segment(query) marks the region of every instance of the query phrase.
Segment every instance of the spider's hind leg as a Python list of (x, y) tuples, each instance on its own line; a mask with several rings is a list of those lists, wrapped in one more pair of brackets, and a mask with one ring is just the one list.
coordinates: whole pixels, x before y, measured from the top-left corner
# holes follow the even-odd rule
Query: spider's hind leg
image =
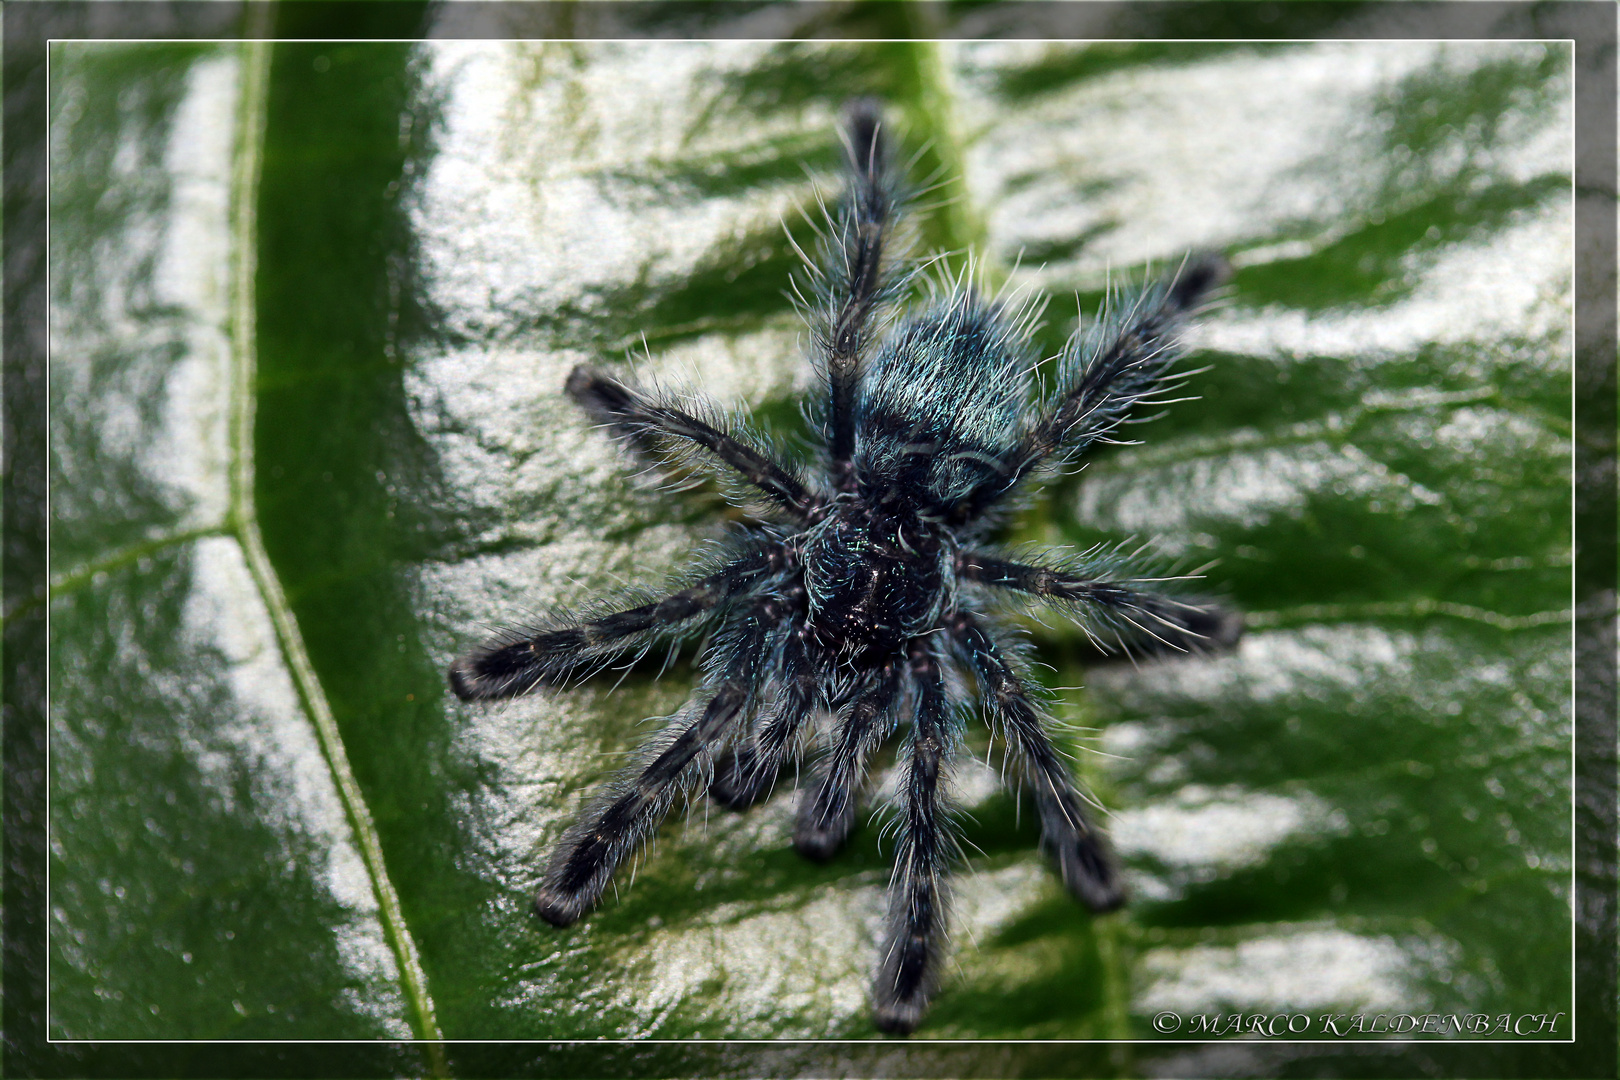
[(1096, 913), (1111, 911), (1123, 905), (1126, 894), (1115, 857), (1103, 833), (1089, 819), (1069, 769), (1046, 732), (1039, 711), (1025, 683), (978, 619), (963, 611), (954, 618), (950, 632), (956, 652), (974, 672), (986, 710), (999, 722), (1010, 748), (1034, 794), (1042, 825), (1043, 843), (1057, 858), (1062, 878), (1069, 891)]
[(727, 809), (741, 810), (753, 805), (766, 795), (797, 744), (799, 734), (819, 698), (819, 681), (807, 650), (802, 630), (789, 630), (776, 665), (780, 673), (777, 697), (762, 718), (732, 744), (716, 763), (709, 795)]
[(727, 654), (712, 695), (696, 719), (639, 771), (622, 777), (565, 834), (550, 858), (534, 901), (535, 912), (554, 926), (569, 926), (596, 902), (618, 865), (634, 851), (668, 811), (680, 782), (698, 755), (715, 743), (737, 716), (748, 708), (765, 676), (772, 637), (782, 630), (790, 606), (779, 597), (758, 596), (736, 613), (718, 637), (717, 646)]
[(875, 1023), (883, 1030), (901, 1035), (917, 1027), (933, 992), (946, 925), (948, 864), (956, 848), (941, 806), (939, 787), (940, 775), (956, 750), (956, 734), (947, 699), (941, 666), (925, 638), (912, 641), (908, 658), (914, 698), (912, 732), (907, 745), (907, 763), (902, 788), (904, 795), (894, 872), (889, 895), (889, 926), (873, 991)]
[(858, 793), (866, 772), (866, 763), (872, 751), (882, 743), (892, 727), (901, 684), (902, 664), (895, 660), (878, 672), (875, 679), (860, 689), (842, 714), (837, 731), (837, 742), (820, 767), (814, 789), (806, 791), (800, 804), (793, 843), (801, 855), (816, 861), (829, 860), (846, 841), (855, 819)]

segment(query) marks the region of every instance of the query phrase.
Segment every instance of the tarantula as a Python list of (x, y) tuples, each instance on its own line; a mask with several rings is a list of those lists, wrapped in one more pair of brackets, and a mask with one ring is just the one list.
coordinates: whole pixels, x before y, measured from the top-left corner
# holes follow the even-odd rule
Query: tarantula
[(1069, 890), (1095, 912), (1112, 911), (1125, 901), (1118, 866), (1048, 729), (1015, 645), (979, 610), (997, 593), (1067, 605), (1096, 641), (1185, 650), (1232, 633), (1232, 615), (1161, 594), (1150, 580), (1121, 576), (1096, 552), (1035, 566), (983, 546), (1007, 500), (1045, 467), (1070, 461), (1169, 389), (1178, 328), (1226, 274), (1218, 256), (1192, 257), (1173, 278), (1112, 309), (1057, 357), (1057, 389), (1030, 402), (1031, 352), (1019, 314), (959, 286), (882, 335), (879, 330), (917, 269), (894, 253), (894, 227), (903, 199), (877, 102), (861, 99), (846, 106), (842, 133), (850, 177), (817, 261), (806, 259), (817, 300), (803, 304), (828, 399), (819, 415), (826, 457), (815, 470), (784, 465), (750, 432), (710, 409), (579, 366), (565, 388), (590, 417), (654, 464), (708, 455), (763, 502), (752, 522), (732, 534), (712, 571), (656, 602), (533, 626), (496, 637), (450, 666), (449, 685), (462, 700), (505, 698), (592, 671), (665, 635), (707, 627), (702, 696), (591, 802), (550, 855), (533, 907), (556, 927), (572, 924), (596, 903), (613, 873), (665, 816), (679, 788), (702, 784), (721, 805), (740, 809), (762, 798), (815, 734), (828, 744), (798, 807), (794, 846), (812, 860), (830, 859), (850, 833), (868, 758), (903, 718), (908, 720), (888, 930), (872, 993), (877, 1026), (899, 1034), (915, 1029), (931, 997), (946, 931), (946, 876), (955, 848), (939, 788), (961, 741), (955, 698), (967, 672), (1037, 805), (1044, 839)]

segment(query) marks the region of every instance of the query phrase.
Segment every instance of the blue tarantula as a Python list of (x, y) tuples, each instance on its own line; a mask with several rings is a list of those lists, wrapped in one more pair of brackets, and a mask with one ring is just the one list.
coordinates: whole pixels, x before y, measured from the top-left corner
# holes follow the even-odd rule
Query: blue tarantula
[(565, 389), (591, 418), (653, 463), (708, 454), (763, 501), (755, 522), (734, 533), (714, 571), (660, 600), (587, 618), (562, 619), (498, 636), (450, 666), (449, 685), (462, 700), (506, 698), (597, 669), (665, 635), (708, 627), (701, 702), (670, 725), (564, 834), (543, 873), (534, 911), (553, 926), (571, 925), (596, 903), (611, 877), (667, 813), (680, 787), (703, 783), (717, 802), (738, 809), (758, 801), (812, 739), (812, 715), (833, 716), (821, 738), (829, 744), (799, 805), (794, 844), (812, 860), (830, 859), (851, 831), (868, 759), (902, 719), (909, 719), (887, 937), (873, 989), (875, 1021), (886, 1032), (914, 1030), (932, 994), (946, 932), (946, 874), (956, 849), (939, 788), (961, 741), (952, 691), (967, 673), (1037, 805), (1044, 837), (1068, 889), (1096, 913), (1116, 909), (1125, 899), (1117, 864), (1057, 747), (1015, 648), (979, 610), (998, 593), (1064, 604), (1082, 618), (1094, 640), (1184, 650), (1234, 635), (1236, 618), (1216, 607), (1178, 601), (1082, 555), (1049, 567), (1016, 561), (983, 546), (1000, 510), (1041, 469), (1071, 460), (1169, 389), (1179, 327), (1226, 274), (1219, 257), (1199, 257), (1071, 341), (1057, 361), (1057, 391), (1030, 402), (1031, 353), (1018, 317), (960, 287), (882, 336), (878, 328), (916, 270), (893, 252), (900, 187), (876, 102), (861, 99), (844, 110), (848, 189), (811, 272), (819, 302), (805, 305), (828, 398), (820, 417), (826, 459), (813, 475), (774, 459), (755, 438), (710, 410), (687, 411), (671, 395), (634, 387), (584, 367), (574, 369)]

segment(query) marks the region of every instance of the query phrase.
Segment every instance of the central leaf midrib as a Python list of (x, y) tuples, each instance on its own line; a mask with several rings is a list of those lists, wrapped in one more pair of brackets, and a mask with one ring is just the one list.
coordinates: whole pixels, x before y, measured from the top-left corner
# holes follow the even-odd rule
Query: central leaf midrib
[(378, 904), (378, 916), (394, 958), (415, 1037), (425, 1041), (429, 1068), (434, 1076), (449, 1075), (425, 974), (393, 884), (387, 872), (373, 818), (350, 765), (338, 726), (274, 567), (266, 551), (257, 520), (255, 500), (254, 433), (257, 352), (255, 328), (257, 227), (256, 212), (268, 108), (270, 43), (264, 39), (244, 42), (237, 148), (231, 192), (231, 257), (230, 336), (233, 358), (231, 397), (231, 483), (229, 528), (240, 544), (256, 588), (271, 618), (284, 659), (306, 713), (314, 729)]
[[(917, 26), (919, 38), (910, 49), (921, 99), (914, 111), (926, 130), (912, 133), (927, 139), (941, 171), (940, 190), (933, 197), (941, 202), (935, 234), (958, 260), (968, 260), (962, 271), (971, 271), (974, 285), (994, 292), (1005, 285), (1011, 273), (990, 254), (985, 214), (972, 198), (966, 175), (967, 148), (953, 76), (954, 43), (937, 39), (928, 26)], [(1092, 931), (1097, 940), (1102, 976), (1100, 1016), (1104, 1037), (1115, 1040), (1131, 1039), (1131, 979), (1127, 930), (1122, 923), (1123, 916), (1092, 920)], [(932, 17), (929, 8), (906, 4), (903, 9), (914, 22), (926, 22)], [(1077, 762), (1076, 769), (1085, 788), (1096, 788), (1100, 778)]]

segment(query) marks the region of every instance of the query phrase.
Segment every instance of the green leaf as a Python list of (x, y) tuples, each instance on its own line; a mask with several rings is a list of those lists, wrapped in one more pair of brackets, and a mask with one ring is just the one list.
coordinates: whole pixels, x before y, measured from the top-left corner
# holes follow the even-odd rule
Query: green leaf
[(437, 1038), (420, 967), (363, 797), (256, 520), (254, 477), (256, 198), (263, 144), (269, 47), (59, 45), (52, 56), (52, 421), (51, 1035), (64, 1039), (190, 1039)]
[(964, 844), (953, 957), (919, 1039), (1155, 1039), (1155, 1013), (1562, 1014), (1570, 1033), (1570, 53), (1566, 44), (1368, 42), (1317, 44), (620, 42), (278, 44), (261, 91), (257, 53), (232, 47), (59, 46), (53, 63), (52, 1024), (66, 1038), (875, 1038), (866, 1003), (892, 849), (875, 821), (824, 867), (791, 852), (792, 785), (742, 816), (693, 801), (589, 917), (559, 932), (527, 911), (540, 864), (583, 800), (692, 689), (692, 657), (501, 706), (462, 706), (445, 692), (444, 667), (496, 627), (675, 575), (724, 527), (713, 497), (654, 492), (560, 392), (567, 371), (585, 361), (685, 379), (792, 441), (807, 436), (797, 403), (816, 388), (787, 289), (803, 210), (832, 189), (838, 104), (877, 93), (953, 202), (925, 196), (911, 223), (924, 247), (975, 252), (986, 281), (1052, 297), (1038, 341), (1049, 355), (1114, 283), (1166, 272), (1191, 249), (1223, 249), (1238, 268), (1227, 299), (1191, 332), (1194, 394), (1043, 492), (1003, 538), (1064, 546), (1141, 541), (1248, 615), (1248, 636), (1230, 655), (1100, 665), (1062, 620), (1029, 624), (1080, 771), (1106, 804), (1136, 895), (1125, 912), (1095, 920), (1065, 896), (977, 729), (955, 778)]

